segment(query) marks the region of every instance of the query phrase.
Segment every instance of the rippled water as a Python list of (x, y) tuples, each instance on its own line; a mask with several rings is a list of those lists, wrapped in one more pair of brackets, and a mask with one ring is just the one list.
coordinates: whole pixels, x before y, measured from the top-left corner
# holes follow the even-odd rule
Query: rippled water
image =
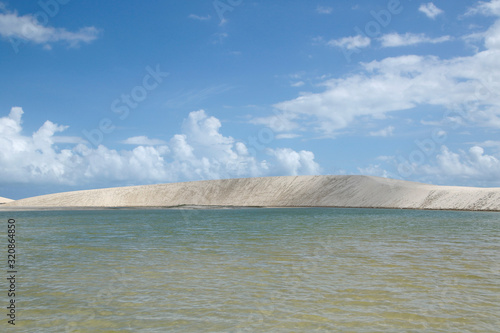
[[(500, 213), (352, 209), (306, 208), (301, 209), (125, 210), (32, 212), (0, 212), (0, 218), (16, 218), (18, 262), (16, 332), (355, 332), (498, 332), (500, 325)], [(4, 291), (0, 301), (5, 312), (8, 300)], [(8, 326), (4, 315), (0, 327)]]

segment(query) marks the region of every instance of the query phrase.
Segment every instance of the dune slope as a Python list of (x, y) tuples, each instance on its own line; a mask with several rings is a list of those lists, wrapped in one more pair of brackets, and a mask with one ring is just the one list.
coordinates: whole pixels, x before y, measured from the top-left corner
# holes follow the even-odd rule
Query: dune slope
[(11, 202), (14, 200), (2, 197), (0, 197), (0, 204), (4, 204), (10, 202)]
[(439, 186), (368, 176), (288, 176), (282, 177), (247, 178), (203, 181), (112, 188), (61, 193), (46, 195), (14, 201), (1, 206), (8, 207), (166, 207), (185, 205), (208, 206), (256, 206), (279, 207), (308, 207), (315, 206), (344, 207), (432, 209), (481, 210), (500, 211), (500, 188), (483, 188)]

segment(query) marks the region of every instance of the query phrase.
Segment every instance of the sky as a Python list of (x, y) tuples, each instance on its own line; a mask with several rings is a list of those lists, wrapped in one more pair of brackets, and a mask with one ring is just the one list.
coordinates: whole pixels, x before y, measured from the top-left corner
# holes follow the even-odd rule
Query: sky
[(72, 0), (0, 1), (0, 196), (14, 199), (57, 192), (97, 188), (214, 179), (290, 175), (351, 174), (377, 176), (442, 185), (499, 187), (500, 179), (500, 0), (482, 1), (350, 0), (334, 1), (262, 0), (120, 1)]

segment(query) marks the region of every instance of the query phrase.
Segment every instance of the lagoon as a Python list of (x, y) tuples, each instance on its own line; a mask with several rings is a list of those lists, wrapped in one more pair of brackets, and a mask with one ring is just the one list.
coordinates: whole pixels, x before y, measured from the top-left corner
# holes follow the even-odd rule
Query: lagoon
[[(242, 209), (197, 209), (34, 211), (0, 212), (6, 227), (8, 218), (16, 219), (17, 281), (17, 304), (16, 332), (336, 332), (397, 332), (406, 331), (447, 332), (496, 332), (500, 324), (500, 213), (482, 212), (328, 208), (246, 208)], [(7, 314), (8, 296), (0, 297)], [(3, 254), (7, 260), (7, 246)]]

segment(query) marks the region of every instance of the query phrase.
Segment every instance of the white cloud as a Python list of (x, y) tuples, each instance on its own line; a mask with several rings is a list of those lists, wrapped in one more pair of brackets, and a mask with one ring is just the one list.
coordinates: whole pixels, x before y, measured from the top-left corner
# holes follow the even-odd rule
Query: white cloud
[[(293, 73), (288, 75), (289, 78), (294, 79), (301, 79), (306, 73), (303, 71), (298, 71), (300, 72)], [(320, 36), (319, 38), (321, 38)]]
[(479, 146), (486, 147), (490, 147), (500, 149), (500, 141), (488, 140), (487, 141), (480, 143)]
[(371, 39), (365, 36), (360, 35), (356, 35), (356, 36), (345, 37), (340, 39), (334, 40), (330, 40), (326, 45), (333, 46), (344, 48), (349, 50), (368, 47), (371, 43)]
[(395, 47), (413, 45), (424, 43), (430, 43), (434, 44), (448, 41), (452, 40), (450, 36), (444, 36), (437, 38), (430, 38), (422, 34), (417, 34), (407, 33), (403, 35), (396, 33), (389, 34), (385, 34), (379, 39), (383, 47)]
[(284, 134), (280, 134), (276, 135), (276, 139), (291, 139), (300, 137), (300, 135), (291, 133), (282, 133)]
[(424, 13), (427, 17), (433, 19), (437, 16), (443, 13), (443, 11), (437, 7), (431, 2), (430, 3), (422, 4), (420, 5), (419, 10), (420, 11)]
[(303, 93), (297, 98), (273, 105), (280, 113), (271, 117), (258, 119), (262, 123), (267, 121), (272, 129), (280, 131), (272, 125), (272, 119), (282, 119), (281, 124), (286, 124), (281, 131), (289, 132), (294, 128), (300, 128), (296, 122), (300, 118), (302, 130), (310, 130), (332, 136), (341, 129), (348, 127), (359, 117), (383, 118), (387, 113), (412, 109), (418, 106), (434, 106), (442, 108), (442, 119), (452, 121), (457, 124), (466, 122), (470, 124), (500, 128), (500, 83), (500, 73), (497, 69), (500, 56), (500, 20), (483, 33), (483, 41), (486, 49), (469, 56), (444, 59), (434, 56), (426, 56), (408, 55), (393, 57), (361, 64), (360, 70), (355, 73), (339, 78), (330, 79), (323, 82), (324, 91), (317, 93)]
[(57, 133), (66, 130), (68, 126), (63, 126), (47, 121), (31, 136), (22, 135), (22, 121), (23, 109), (14, 106), (8, 116), (0, 118), (0, 170), (0, 184), (54, 184), (86, 186), (92, 187), (92, 184), (109, 185), (138, 184), (190, 180), (275, 175), (317, 174), (320, 170), (311, 152), (305, 151), (297, 152), (288, 148), (268, 149), (264, 151), (266, 159), (259, 159), (250, 153), (250, 149), (244, 143), (223, 135), (220, 131), (221, 123), (217, 118), (208, 116), (203, 110), (191, 112), (183, 124), (181, 134), (176, 134), (167, 142), (141, 136), (129, 138), (124, 142), (139, 145), (133, 149), (118, 151), (101, 145), (95, 148), (79, 143), (70, 148), (60, 149), (56, 144)]
[(268, 127), (274, 131), (279, 132), (285, 132), (292, 131), (300, 127), (295, 121), (296, 116), (289, 114), (285, 113), (281, 113), (273, 116), (256, 118), (250, 120), (250, 123), (257, 125), (263, 125)]
[(476, 6), (470, 8), (466, 14), (469, 15), (473, 15), (478, 14), (496, 16), (500, 16), (500, 0), (494, 0), (487, 2), (483, 1), (479, 1)]
[(188, 17), (188, 18), (196, 20), (203, 21), (210, 20), (211, 18), (211, 16), (209, 15), (204, 16), (200, 16), (195, 14), (190, 14)]
[(317, 6), (316, 10), (318, 12), (316, 13), (323, 14), (331, 14), (333, 10), (333, 8), (332, 7)]
[(53, 142), (56, 143), (61, 143), (78, 144), (80, 143), (85, 144), (87, 141), (80, 137), (68, 136), (54, 136), (53, 138)]
[(466, 182), (483, 183), (488, 186), (496, 186), (500, 185), (500, 157), (486, 154), (483, 148), (479, 146), (473, 146), (467, 151), (459, 151), (458, 153), (450, 151), (448, 147), (442, 145), (440, 153), (437, 155), (435, 164), (426, 164), (416, 170), (422, 174), (449, 180), (454, 178), (458, 181)]
[(20, 17), (17, 13), (8, 12), (0, 13), (0, 36), (13, 40), (17, 39), (32, 42), (38, 44), (45, 44), (46, 48), (50, 49), (50, 43), (53, 43), (62, 41), (66, 42), (73, 47), (77, 46), (81, 43), (89, 43), (93, 41), (98, 37), (99, 31), (94, 27), (86, 27), (82, 28), (76, 32), (71, 32), (61, 28), (56, 28), (40, 24), (35, 16), (29, 14)]
[(82, 184), (91, 184), (96, 182), (114, 184), (122, 182), (143, 183), (165, 181), (174, 177), (172, 170), (166, 167), (165, 156), (169, 150), (165, 147), (151, 147), (139, 146), (129, 151), (125, 150), (121, 151), (110, 149), (102, 145), (95, 149), (90, 148), (85, 145), (78, 145), (74, 148), (66, 153), (77, 161), (74, 163), (64, 165), (65, 169), (65, 177), (61, 177), (58, 182), (46, 178), (44, 174), (40, 175), (40, 179), (32, 182), (39, 183), (43, 183)]
[(495, 23), (492, 27), (482, 34), (482, 36), (484, 39), (486, 48), (500, 50), (500, 20), (496, 22)]
[(165, 141), (157, 139), (149, 139), (148, 137), (144, 136), (137, 136), (129, 138), (125, 140), (120, 142), (124, 144), (137, 145), (153, 146), (156, 145), (165, 145), (166, 143)]
[(305, 83), (302, 81), (297, 81), (299, 82), (292, 83), (291, 86), (294, 87), (300, 87), (304, 85)]
[(388, 126), (388, 127), (382, 129), (378, 131), (374, 131), (370, 132), (369, 133), (370, 136), (374, 136), (385, 137), (392, 136), (395, 129), (396, 128), (392, 126)]
[(296, 152), (289, 148), (281, 148), (277, 149), (269, 149), (268, 153), (276, 158), (277, 162), (277, 168), (278, 174), (296, 175), (305, 174), (311, 175), (315, 175), (320, 173), (320, 168), (318, 164), (314, 161), (314, 154), (308, 151), (304, 151)]
[(383, 168), (378, 164), (374, 165), (372, 164), (365, 168), (358, 168), (358, 171), (363, 175), (375, 176), (387, 178), (398, 178)]

